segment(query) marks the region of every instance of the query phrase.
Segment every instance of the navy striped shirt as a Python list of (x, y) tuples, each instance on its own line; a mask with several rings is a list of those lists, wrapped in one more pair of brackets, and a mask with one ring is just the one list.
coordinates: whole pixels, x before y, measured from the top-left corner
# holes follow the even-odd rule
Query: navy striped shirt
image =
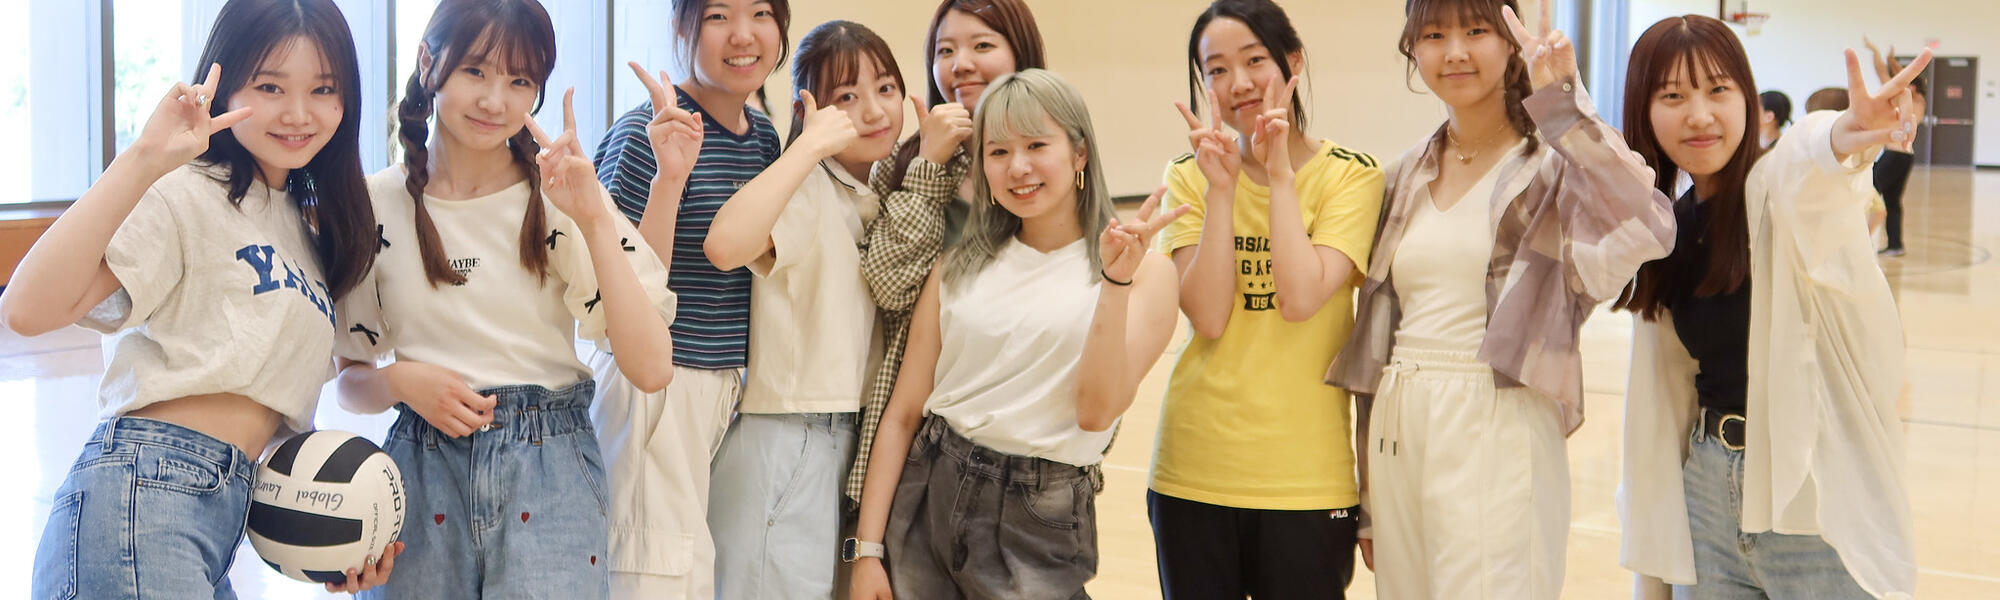
[[(704, 142), (681, 201), (673, 246), (669, 286), (678, 296), (678, 318), (670, 325), (676, 365), (705, 369), (743, 368), (746, 363), (752, 275), (746, 267), (724, 272), (709, 262), (702, 247), (715, 215), (726, 200), (780, 156), (780, 138), (767, 116), (752, 108), (744, 108), (752, 124), (748, 132), (740, 135), (726, 129), (688, 95), (675, 88), (680, 108), (701, 114), (705, 123)], [(645, 127), (653, 117), (650, 100), (618, 118), (599, 146), (595, 161), (599, 176), (621, 211), (636, 223), (643, 214), (657, 166)]]

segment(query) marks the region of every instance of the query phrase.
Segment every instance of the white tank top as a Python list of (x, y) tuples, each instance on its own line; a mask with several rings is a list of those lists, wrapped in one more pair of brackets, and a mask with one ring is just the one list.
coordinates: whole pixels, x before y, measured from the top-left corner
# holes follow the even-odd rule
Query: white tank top
[[(1410, 219), (1390, 268), (1402, 314), (1396, 335), (1397, 345), (1412, 344), (1435, 350), (1477, 352), (1485, 336), (1487, 321), (1485, 280), (1496, 238), (1491, 220), (1492, 200), (1499, 164), (1507, 161), (1504, 157), (1447, 209), (1439, 211), (1428, 186), (1415, 186)], [(1511, 155), (1521, 147), (1517, 145), (1507, 153)]]
[(1075, 396), (1078, 364), (1095, 309), (1100, 284), (1092, 278), (1084, 239), (1045, 254), (1011, 238), (986, 268), (956, 285), (944, 284), (940, 300), (941, 346), (932, 394), (925, 403), (925, 412), (942, 417), (956, 432), (981, 445), (1013, 455), (1035, 457), (1078, 466), (1099, 464), (1115, 428), (1089, 433), (1078, 427)]

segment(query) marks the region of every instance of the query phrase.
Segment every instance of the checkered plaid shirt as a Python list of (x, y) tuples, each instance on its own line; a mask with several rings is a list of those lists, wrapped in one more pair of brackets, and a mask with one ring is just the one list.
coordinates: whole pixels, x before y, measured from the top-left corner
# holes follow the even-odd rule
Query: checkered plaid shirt
[[(873, 442), (901, 365), (913, 310), (931, 268), (942, 249), (946, 231), (945, 207), (956, 198), (957, 190), (969, 167), (970, 155), (961, 149), (943, 166), (918, 157), (910, 162), (900, 189), (889, 189), (895, 154), (874, 165), (869, 185), (882, 199), (882, 213), (870, 224), (861, 258), (862, 276), (879, 308), (877, 313), (884, 341), (882, 360), (867, 389), (862, 408), (855, 461), (846, 482), (845, 495), (859, 505)], [(902, 144), (917, 143), (915, 137)]]

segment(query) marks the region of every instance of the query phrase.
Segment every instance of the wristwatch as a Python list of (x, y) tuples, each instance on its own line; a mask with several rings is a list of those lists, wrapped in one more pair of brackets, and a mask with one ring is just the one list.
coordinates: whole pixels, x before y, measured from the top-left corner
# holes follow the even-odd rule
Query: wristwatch
[(841, 548), (841, 561), (850, 563), (860, 558), (871, 557), (880, 559), (885, 557), (885, 546), (881, 543), (862, 541), (851, 537), (845, 539)]

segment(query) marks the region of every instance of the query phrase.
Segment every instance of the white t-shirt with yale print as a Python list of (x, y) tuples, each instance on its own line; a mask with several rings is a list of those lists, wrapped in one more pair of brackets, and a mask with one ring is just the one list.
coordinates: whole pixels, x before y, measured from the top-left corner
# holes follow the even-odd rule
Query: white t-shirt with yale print
[[(403, 166), (394, 165), (368, 178), (380, 234), (374, 271), (342, 305), (338, 353), (348, 359), (375, 363), (389, 357), (438, 365), (458, 373), (474, 388), (521, 384), (563, 387), (591, 377), (591, 370), (578, 359), (574, 345), (577, 336), (604, 343), (605, 315), (588, 249), (576, 224), (544, 199), (546, 231), (540, 242), (548, 248), (548, 278), (544, 282), (521, 264), (519, 235), (531, 188), (526, 180), (484, 197), (450, 201), (426, 195), (425, 202), (450, 265), (467, 279), (463, 285), (431, 284), (424, 271), (416, 233), (414, 204), (406, 188)], [(618, 228), (625, 254), (662, 317), (672, 322), (676, 299), (666, 288), (666, 268), (629, 222), (620, 216), (608, 196), (603, 199)]]
[(107, 367), (100, 386), (100, 417), (114, 417), (154, 403), (192, 395), (220, 393), (240, 394), (281, 414), (293, 431), (309, 431), (322, 385), (332, 377), (333, 300), (296, 205), (287, 194), (253, 182), (238, 206), (228, 201), (227, 167), (188, 165), (176, 169), (153, 184), (117, 230), (106, 249), (105, 260), (123, 286), (87, 314), (78, 324), (108, 334), (102, 346)]
[(867, 226), (879, 214), (880, 202), (873, 190), (829, 159), (810, 173), (780, 213), (772, 228), (772, 256), (749, 265), (755, 276), (751, 290), (751, 326), (746, 388), (739, 410), (746, 413), (858, 412), (874, 347), (875, 306), (860, 275), (860, 244)]

